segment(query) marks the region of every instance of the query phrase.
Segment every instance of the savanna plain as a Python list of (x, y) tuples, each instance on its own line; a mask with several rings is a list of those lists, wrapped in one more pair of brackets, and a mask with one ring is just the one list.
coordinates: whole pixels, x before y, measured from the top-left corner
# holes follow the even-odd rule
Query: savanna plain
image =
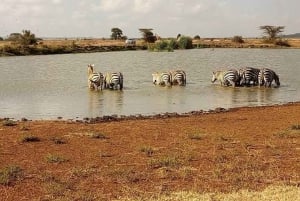
[(6, 201), (21, 200), (207, 200), (211, 201), (220, 200), (300, 200), (300, 103), (291, 103), (283, 105), (237, 108), (226, 110), (218, 110), (200, 114), (164, 118), (160, 117), (154, 117), (150, 119), (124, 119), (117, 121), (108, 121), (95, 123), (62, 120), (14, 121), (7, 119), (1, 119), (0, 124), (0, 200)]

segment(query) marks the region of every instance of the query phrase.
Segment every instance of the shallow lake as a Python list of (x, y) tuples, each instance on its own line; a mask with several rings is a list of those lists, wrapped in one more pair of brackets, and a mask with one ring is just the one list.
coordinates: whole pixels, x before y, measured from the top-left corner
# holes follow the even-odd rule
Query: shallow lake
[[(55, 119), (59, 117), (75, 119), (75, 118), (94, 117), (113, 114), (122, 115), (141, 114), (148, 115), (166, 112), (176, 112), (181, 113), (196, 110), (208, 110), (218, 107), (229, 108), (243, 106), (254, 106), (286, 103), (300, 100), (300, 50), (295, 49), (194, 49), (192, 50), (180, 50), (173, 52), (163, 52), (133, 51), (96, 53), (34, 56), (18, 57), (0, 57), (0, 64), (1, 71), (0, 78), (0, 117), (6, 117), (18, 119), (24, 117), (30, 119)], [(281, 86), (277, 88), (241, 87), (243, 88), (222, 87), (217, 83), (211, 84), (211, 75), (213, 70), (231, 67), (239, 68), (245, 66), (260, 67), (270, 67), (280, 75)], [(121, 71), (124, 76), (124, 90), (120, 92), (108, 90), (100, 91), (90, 91), (87, 86), (87, 66), (90, 62), (95, 64), (95, 69), (100, 72), (113, 71)], [(152, 72), (170, 69), (184, 69), (187, 74), (187, 85), (183, 87), (176, 86), (170, 87), (159, 87), (152, 84)]]

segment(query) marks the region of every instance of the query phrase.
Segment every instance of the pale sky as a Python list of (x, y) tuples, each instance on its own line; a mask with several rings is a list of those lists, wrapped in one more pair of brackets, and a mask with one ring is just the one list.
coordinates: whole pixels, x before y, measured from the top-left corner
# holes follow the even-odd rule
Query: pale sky
[(0, 0), (0, 36), (5, 37), (12, 33), (19, 33), (24, 29), (29, 30), (38, 37), (91, 37), (104, 38), (111, 36), (111, 28), (116, 27), (120, 28), (127, 37), (142, 37), (138, 28), (153, 28), (153, 32), (163, 37), (176, 37), (178, 33), (193, 37), (198, 34), (201, 37), (231, 37), (238, 35), (245, 37), (262, 37), (262, 31), (257, 27), (264, 25), (285, 26), (284, 34), (300, 33), (300, 0)]

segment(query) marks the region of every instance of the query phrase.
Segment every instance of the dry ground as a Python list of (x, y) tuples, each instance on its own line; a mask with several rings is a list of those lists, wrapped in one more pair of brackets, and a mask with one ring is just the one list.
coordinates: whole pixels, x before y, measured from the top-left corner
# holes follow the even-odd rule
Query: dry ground
[[(293, 200), (299, 195), (300, 175), (300, 103), (286, 104), (288, 105), (232, 109), (227, 112), (178, 117), (141, 120), (127, 120), (92, 124), (66, 121), (62, 120), (54, 121), (33, 121), (13, 122), (2, 120), (0, 124), (0, 200), (108, 200), (126, 198), (133, 200), (141, 197), (146, 198), (160, 198), (162, 201), (164, 196), (170, 196), (174, 192), (215, 193), (232, 193), (240, 190), (259, 191), (278, 185), (295, 188)], [(211, 194), (208, 200), (216, 200), (216, 194)], [(182, 200), (182, 198), (172, 200)]]

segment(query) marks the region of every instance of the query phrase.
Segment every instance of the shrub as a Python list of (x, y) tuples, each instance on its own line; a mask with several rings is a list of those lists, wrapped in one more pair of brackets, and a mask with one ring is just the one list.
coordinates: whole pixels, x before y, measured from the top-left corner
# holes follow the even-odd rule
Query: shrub
[(3, 185), (9, 185), (14, 181), (21, 177), (21, 173), (22, 171), (20, 167), (16, 166), (8, 166), (0, 170), (0, 184)]
[(274, 41), (274, 45), (286, 47), (290, 47), (290, 45), (287, 40), (278, 39)]
[(171, 43), (165, 40), (161, 40), (159, 41), (158, 41), (153, 44), (148, 44), (148, 50), (153, 51), (169, 51), (169, 52), (174, 50), (173, 46), (175, 45), (173, 44), (169, 44)]
[(193, 48), (192, 39), (192, 38), (185, 36), (180, 36), (177, 42), (178, 43), (178, 47), (181, 49), (191, 49)]
[(14, 121), (10, 120), (6, 120), (4, 121), (3, 121), (2, 125), (5, 126), (14, 126), (18, 124)]
[(40, 140), (41, 139), (35, 136), (29, 135), (25, 135), (27, 136), (23, 136), (21, 139), (21, 142), (39, 142)]
[(200, 40), (200, 36), (199, 35), (195, 35), (197, 36), (194, 36), (195, 41), (196, 40)]
[(242, 37), (243, 36), (235, 36), (232, 38), (232, 42), (240, 43), (244, 43), (244, 41)]

